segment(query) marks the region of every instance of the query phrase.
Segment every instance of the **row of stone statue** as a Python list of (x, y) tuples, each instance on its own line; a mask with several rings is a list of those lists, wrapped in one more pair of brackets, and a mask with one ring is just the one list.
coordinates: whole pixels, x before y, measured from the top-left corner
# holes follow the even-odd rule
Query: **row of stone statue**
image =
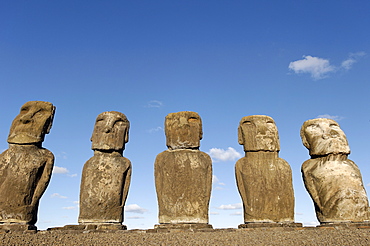
[[(212, 162), (210, 157), (199, 149), (202, 136), (202, 123), (198, 113), (187, 111), (168, 114), (165, 119), (165, 130), (167, 150), (157, 155), (154, 167), (155, 173), (155, 181), (159, 210), (159, 224), (155, 227), (212, 227), (208, 222), (208, 212), (212, 183)], [(39, 201), (50, 181), (54, 160), (53, 154), (42, 146), (45, 134), (49, 133), (56, 108), (50, 102), (31, 101), (23, 105), (19, 114), (12, 123), (8, 139), (9, 148), (0, 155), (0, 226), (24, 225), (26, 229), (35, 229)], [(237, 161), (235, 168), (237, 185), (243, 202), (244, 214), (244, 223), (238, 227), (248, 227), (259, 223), (289, 226), (302, 226), (294, 221), (294, 197), (291, 168), (287, 162), (277, 156), (280, 149), (278, 132), (274, 121), (270, 116), (254, 115), (241, 118), (238, 130), (238, 142), (244, 146), (245, 156)], [(355, 163), (347, 158), (350, 151), (345, 134), (334, 120), (321, 118), (306, 121), (301, 128), (301, 137), (304, 145), (309, 151), (311, 158), (302, 164), (302, 173), (306, 188), (314, 202), (317, 218), (321, 224), (346, 222), (367, 223), (369, 219), (369, 205), (359, 169)], [(87, 226), (112, 226), (123, 230), (123, 210), (129, 189), (131, 174), (131, 162), (122, 155), (128, 140), (129, 122), (124, 114), (114, 111), (98, 114), (91, 139), (94, 156), (87, 161), (83, 167), (80, 191), (80, 212), (78, 222), (83, 230)]]

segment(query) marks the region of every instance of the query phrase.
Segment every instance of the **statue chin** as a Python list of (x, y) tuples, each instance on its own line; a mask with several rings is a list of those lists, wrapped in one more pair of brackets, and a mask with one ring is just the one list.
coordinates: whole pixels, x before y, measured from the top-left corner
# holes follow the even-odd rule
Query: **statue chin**
[(32, 135), (29, 133), (24, 132), (15, 134), (9, 136), (7, 142), (13, 144), (32, 144), (42, 142), (42, 141), (41, 137)]

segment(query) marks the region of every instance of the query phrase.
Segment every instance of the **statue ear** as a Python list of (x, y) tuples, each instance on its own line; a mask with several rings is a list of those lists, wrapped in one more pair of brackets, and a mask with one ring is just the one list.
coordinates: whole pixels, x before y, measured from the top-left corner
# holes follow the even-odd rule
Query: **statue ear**
[(129, 126), (130, 128), (129, 122), (128, 124), (125, 131), (124, 141), (126, 144), (129, 140)]
[(304, 130), (301, 130), (301, 133), (300, 133), (303, 145), (308, 149), (310, 149), (310, 144), (309, 144), (305, 135)]
[(240, 126), (238, 128), (238, 143), (241, 145), (245, 144), (244, 143), (244, 139), (242, 130)]
[(51, 115), (47, 121), (46, 130), (45, 134), (48, 134), (50, 131), (52, 127), (54, 116), (56, 107), (54, 105), (52, 109)]

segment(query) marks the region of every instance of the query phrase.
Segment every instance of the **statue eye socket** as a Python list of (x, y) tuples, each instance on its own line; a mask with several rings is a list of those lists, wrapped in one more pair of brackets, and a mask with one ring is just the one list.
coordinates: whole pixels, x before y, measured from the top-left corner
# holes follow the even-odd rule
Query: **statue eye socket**
[(188, 120), (188, 122), (197, 122), (198, 120), (198, 119), (194, 117), (190, 117)]
[(105, 118), (104, 117), (100, 117), (96, 119), (96, 122), (99, 122), (104, 121)]
[(29, 108), (27, 107), (23, 107), (22, 109), (21, 107), (21, 112), (25, 112), (29, 110)]
[(243, 124), (247, 124), (248, 125), (252, 124), (251, 121), (244, 121)]
[(340, 126), (339, 125), (335, 124), (330, 124), (331, 129), (332, 128), (336, 128)]

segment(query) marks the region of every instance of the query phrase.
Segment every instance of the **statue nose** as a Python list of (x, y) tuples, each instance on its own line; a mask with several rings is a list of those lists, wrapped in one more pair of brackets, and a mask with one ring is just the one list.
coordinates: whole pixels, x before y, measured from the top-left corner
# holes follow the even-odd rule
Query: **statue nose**
[(21, 123), (26, 124), (32, 121), (32, 114), (28, 113), (30, 114), (26, 114), (24, 115), (20, 118), (20, 122), (23, 122)]
[(114, 121), (108, 121), (104, 127), (104, 132), (107, 133), (111, 132), (115, 123)]
[(323, 133), (323, 138), (326, 139), (331, 138), (335, 138), (339, 136), (338, 132), (334, 130), (331, 129), (330, 131), (325, 133), (324, 135)]
[(260, 124), (258, 127), (258, 131), (259, 133), (264, 135), (265, 133), (266, 135), (267, 128), (264, 124)]

